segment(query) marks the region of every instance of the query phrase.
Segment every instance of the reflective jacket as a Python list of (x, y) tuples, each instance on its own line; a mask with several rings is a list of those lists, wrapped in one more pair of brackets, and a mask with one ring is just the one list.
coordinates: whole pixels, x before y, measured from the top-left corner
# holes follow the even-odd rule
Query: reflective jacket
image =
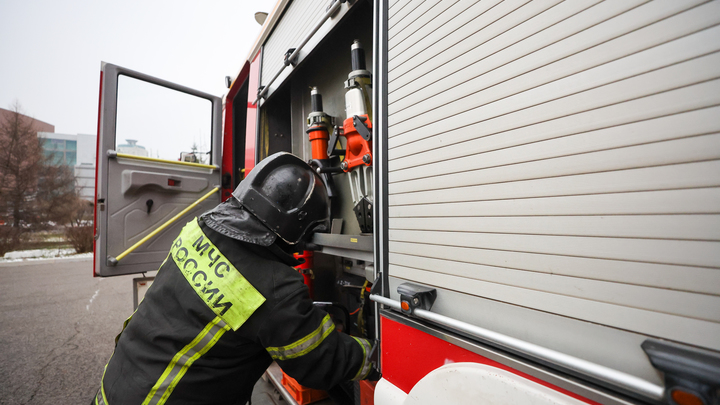
[(302, 276), (266, 248), (232, 239), (213, 231), (201, 220), (195, 219), (187, 224), (177, 238), (144, 299), (119, 336), (114, 353), (104, 371), (101, 386), (95, 399), (95, 404), (245, 404), (251, 395), (252, 387), (274, 359), (288, 375), (304, 386), (320, 389), (328, 389), (343, 381), (364, 379), (372, 369), (369, 359), (370, 346), (368, 341), (337, 332), (328, 314), (312, 305)]

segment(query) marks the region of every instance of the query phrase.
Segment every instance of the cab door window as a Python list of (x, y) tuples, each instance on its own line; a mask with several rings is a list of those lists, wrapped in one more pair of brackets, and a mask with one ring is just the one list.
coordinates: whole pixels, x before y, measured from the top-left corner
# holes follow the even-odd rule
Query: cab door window
[(212, 102), (208, 99), (189, 94), (124, 75), (119, 75), (117, 93), (117, 115), (115, 148), (118, 153), (122, 153), (167, 160), (207, 164), (213, 164), (211, 151), (212, 139)]

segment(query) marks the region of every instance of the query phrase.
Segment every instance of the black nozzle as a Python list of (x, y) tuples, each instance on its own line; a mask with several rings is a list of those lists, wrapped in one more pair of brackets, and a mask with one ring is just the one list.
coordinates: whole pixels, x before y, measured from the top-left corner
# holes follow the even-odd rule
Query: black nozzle
[(352, 71), (361, 70), (366, 70), (365, 54), (361, 44), (358, 40), (355, 40), (351, 47), (351, 61)]
[(321, 94), (319, 94), (316, 87), (313, 87), (311, 91), (311, 104), (312, 112), (323, 112), (322, 98)]

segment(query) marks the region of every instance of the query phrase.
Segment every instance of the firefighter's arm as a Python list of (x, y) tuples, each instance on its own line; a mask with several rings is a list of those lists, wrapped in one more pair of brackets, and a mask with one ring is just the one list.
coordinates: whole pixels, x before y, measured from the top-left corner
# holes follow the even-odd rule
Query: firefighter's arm
[(318, 389), (328, 389), (343, 381), (366, 379), (373, 369), (370, 361), (371, 345), (368, 340), (337, 332), (334, 324), (327, 313), (313, 306), (306, 289), (302, 288), (289, 295), (276, 306), (271, 315), (264, 323), (259, 333), (260, 341), (271, 356), (286, 373), (305, 386)]

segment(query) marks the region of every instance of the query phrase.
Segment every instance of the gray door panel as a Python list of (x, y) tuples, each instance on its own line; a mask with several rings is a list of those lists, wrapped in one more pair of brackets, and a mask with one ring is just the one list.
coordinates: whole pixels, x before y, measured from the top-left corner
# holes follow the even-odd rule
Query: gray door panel
[[(97, 202), (95, 229), (94, 273), (98, 276), (109, 276), (156, 271), (166, 256), (171, 243), (186, 223), (220, 202), (220, 194), (221, 130), (222, 103), (220, 98), (113, 65), (104, 63), (102, 69), (98, 146)], [(139, 246), (134, 245), (152, 235)]]

